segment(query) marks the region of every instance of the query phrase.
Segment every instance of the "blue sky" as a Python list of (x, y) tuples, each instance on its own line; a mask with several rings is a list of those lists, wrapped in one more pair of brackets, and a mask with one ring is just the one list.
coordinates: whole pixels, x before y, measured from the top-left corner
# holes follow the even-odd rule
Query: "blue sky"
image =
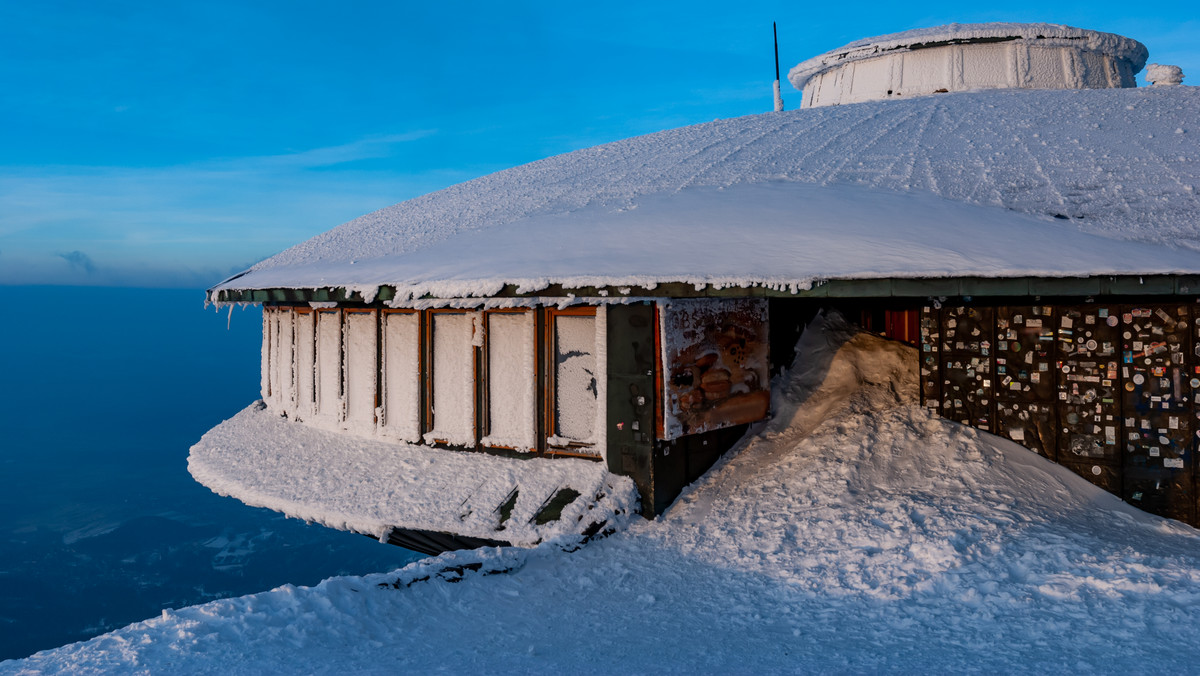
[[(499, 169), (611, 140), (714, 119), (769, 111), (771, 104), (771, 21), (779, 21), (781, 69), (858, 38), (950, 22), (1045, 21), (1119, 33), (1146, 43), (1153, 62), (1181, 65), (1190, 85), (1200, 84), (1200, 10), (1194, 2), (1125, 3), (1097, 2), (1010, 2), (979, 10), (958, 2), (872, 3), (673, 2), (669, 3), (412, 3), (353, 0), (349, 2), (24, 2), (0, 0), (0, 284), (42, 283), (204, 287), (284, 248), (361, 214)], [(785, 83), (784, 98), (791, 109), (801, 97)]]

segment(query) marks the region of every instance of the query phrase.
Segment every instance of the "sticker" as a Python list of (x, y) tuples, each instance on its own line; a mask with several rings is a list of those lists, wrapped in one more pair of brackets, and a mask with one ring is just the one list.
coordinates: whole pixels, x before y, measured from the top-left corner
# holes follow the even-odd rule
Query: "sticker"
[(1041, 328), (1043, 325), (1041, 319), (1037, 319), (1031, 318), (1026, 323), (1027, 328)]
[(1163, 465), (1165, 468), (1184, 469), (1184, 460), (1181, 458), (1163, 458)]
[(1096, 340), (1091, 339), (1086, 342), (1086, 348), (1090, 351), (1094, 351), (1098, 348), (1098, 344)]
[(1145, 377), (1140, 373), (1133, 375), (1133, 382), (1137, 385), (1142, 385), (1145, 381)]
[(1009, 437), (1014, 441), (1021, 442), (1025, 441), (1024, 430), (1020, 428), (1016, 428), (1009, 430)]
[[(1094, 465), (1091, 469), (1093, 475), (1100, 476), (1102, 472), (1101, 466), (1096, 466)], [(1140, 493), (1139, 498), (1140, 500)]]
[(1107, 325), (1111, 327), (1114, 327), (1118, 325), (1118, 320), (1116, 316), (1109, 316), (1106, 321)]
[(1149, 447), (1149, 457), (1160, 457), (1160, 449), (1157, 447)]
[(1070, 317), (1064, 316), (1061, 319), (1061, 328), (1068, 329), (1073, 328), (1073, 321)]
[(1196, 388), (1200, 388), (1200, 379), (1194, 378), (1192, 378), (1189, 382), (1190, 386), (1194, 389)]
[(1134, 391), (1135, 387), (1135, 385), (1131, 382), (1126, 382), (1124, 386), (1125, 390), (1130, 392)]

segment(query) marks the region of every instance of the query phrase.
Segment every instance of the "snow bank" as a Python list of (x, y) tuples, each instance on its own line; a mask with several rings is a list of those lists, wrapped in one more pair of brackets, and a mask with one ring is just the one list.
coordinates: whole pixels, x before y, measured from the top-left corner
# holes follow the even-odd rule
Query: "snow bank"
[[(629, 478), (609, 474), (604, 464), (580, 459), (512, 459), (477, 453), (458, 452), (350, 436), (290, 421), (255, 404), (206, 433), (190, 452), (188, 469), (197, 481), (218, 493), (294, 517), (336, 528), (381, 537), (394, 527), (452, 533), (527, 546), (566, 535), (579, 534), (598, 522), (618, 529), (636, 512), (637, 492)], [(582, 495), (563, 510), (560, 520), (536, 524), (534, 516), (558, 491), (568, 487)], [(510, 515), (504, 522), (500, 508), (515, 492), (517, 498)]]
[[(372, 297), (380, 283), (450, 295), (487, 295), (509, 282), (533, 292), (555, 281), (580, 285), (676, 281), (802, 285), (820, 276), (1100, 274), (1121, 270), (1144, 273), (1180, 265), (1146, 264), (1153, 251), (1112, 243), (1097, 263), (1078, 233), (1151, 243), (1192, 252), (1200, 251), (1196, 217), (1200, 210), (1199, 90), (1187, 86), (1138, 89), (982, 92), (791, 111), (712, 122), (598, 146), (499, 172), (366, 215), (271, 257), (214, 289), (358, 287)], [(876, 240), (904, 247), (908, 263), (886, 255), (878, 262), (858, 252)], [(794, 251), (817, 242), (819, 255), (769, 259), (773, 250)], [(1046, 246), (1029, 246), (1024, 239), (1039, 228)], [(1033, 257), (1034, 265), (1012, 257), (1014, 250)], [(1054, 261), (1046, 248), (1052, 245), (1062, 250)]]
[(913, 672), (1186, 672), (1194, 668), (1200, 633), (1200, 542), (1196, 530), (1133, 509), (1070, 472), (1008, 441), (934, 417), (914, 404), (916, 378), (907, 349), (871, 336), (852, 333), (832, 318), (812, 326), (800, 347), (801, 368), (777, 382), (775, 407), (781, 414), (690, 489), (667, 514), (565, 555), (561, 546), (452, 553), (381, 576), (333, 578), (313, 588), (292, 587), (178, 610), (87, 641), (0, 665), (0, 673), (179, 671), (196, 673), (457, 671), (610, 673)]

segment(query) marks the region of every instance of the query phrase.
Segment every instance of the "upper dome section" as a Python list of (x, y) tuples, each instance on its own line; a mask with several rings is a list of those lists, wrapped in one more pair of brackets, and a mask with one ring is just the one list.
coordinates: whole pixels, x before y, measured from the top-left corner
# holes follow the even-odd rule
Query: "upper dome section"
[(955, 24), (915, 30), (859, 40), (798, 64), (789, 71), (789, 81), (804, 92), (801, 107), (814, 107), (976, 89), (1087, 89), (1136, 87), (1135, 76), (1143, 67), (1148, 56), (1147, 48), (1139, 42), (1118, 35), (1053, 24), (988, 23), (984, 24)]

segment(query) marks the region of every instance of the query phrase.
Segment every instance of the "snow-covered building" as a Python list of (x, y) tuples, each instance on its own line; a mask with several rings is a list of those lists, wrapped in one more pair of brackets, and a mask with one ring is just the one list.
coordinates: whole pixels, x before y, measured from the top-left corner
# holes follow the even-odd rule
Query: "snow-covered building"
[(589, 148), (496, 173), (369, 214), (295, 246), (209, 289), (209, 302), (263, 304), (262, 402), (217, 427), (193, 448), (189, 469), (210, 488), (260, 506), (429, 550), (498, 542), (528, 544), (566, 533), (595, 533), (639, 506), (645, 516), (657, 515), (770, 409), (768, 379), (787, 364), (803, 324), (821, 308), (835, 307), (877, 331), (920, 345), (924, 400), (945, 417), (1006, 435), (1139, 505), (1195, 523), (1194, 463), (1200, 394), (1200, 126), (1200, 93), (1191, 87), (1135, 87), (1146, 48), (1124, 37), (1044, 24), (947, 25), (861, 41), (797, 65), (789, 79), (804, 90), (804, 108), (702, 124)]

